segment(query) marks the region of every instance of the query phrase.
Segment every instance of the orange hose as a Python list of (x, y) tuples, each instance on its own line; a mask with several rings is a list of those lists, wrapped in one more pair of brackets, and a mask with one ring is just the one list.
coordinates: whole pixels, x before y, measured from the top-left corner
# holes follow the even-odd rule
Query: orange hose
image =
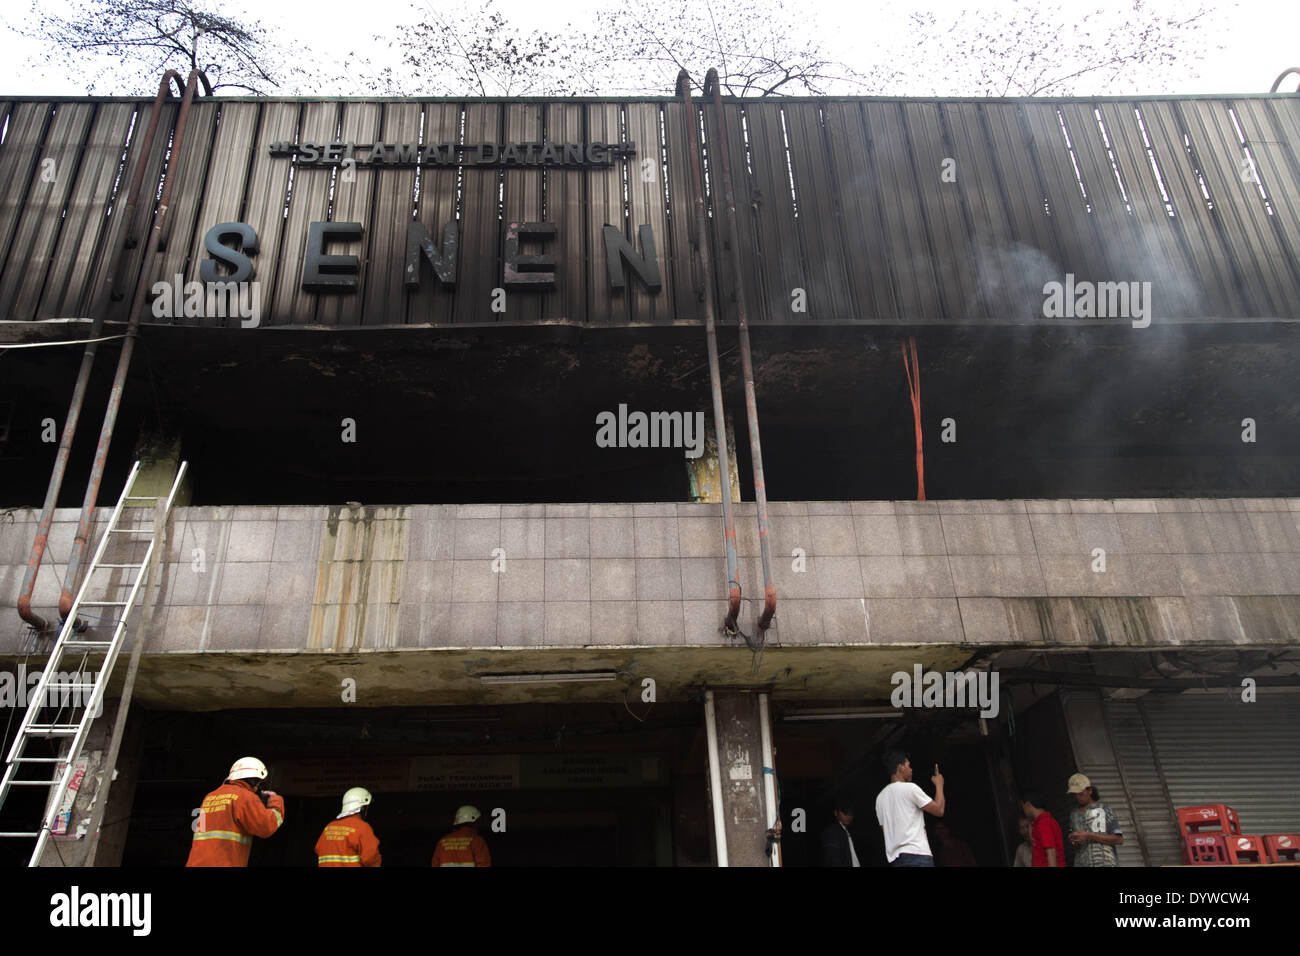
[(916, 466), (918, 486), (917, 501), (925, 501), (922, 427), (920, 401), (919, 366), (915, 337), (909, 337), (907, 344), (903, 345), (903, 356), (914, 417), (916, 448)]

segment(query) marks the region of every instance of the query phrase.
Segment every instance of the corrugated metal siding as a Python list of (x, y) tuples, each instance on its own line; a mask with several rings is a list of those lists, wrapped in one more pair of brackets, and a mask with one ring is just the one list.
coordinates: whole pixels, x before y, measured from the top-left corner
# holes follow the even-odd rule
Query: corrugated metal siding
[(1221, 802), (1236, 808), (1246, 834), (1300, 833), (1300, 695), (1262, 692), (1255, 703), (1244, 703), (1236, 696), (1151, 694), (1134, 701), (1106, 701), (1103, 706), (1113, 750), (1098, 716), (1096, 696), (1075, 692), (1063, 695), (1065, 714), (1081, 771), (1090, 776), (1119, 816), (1127, 838), (1121, 850), (1121, 865), (1141, 865), (1139, 839), (1152, 866), (1181, 864), (1181, 840), (1174, 812), (1176, 807)]
[(1243, 831), (1250, 834), (1300, 833), (1300, 695), (1262, 691), (1254, 703), (1243, 703), (1238, 696), (1184, 695), (1173, 697), (1147, 695), (1138, 704), (1147, 718), (1174, 807), (1221, 802), (1236, 808)]
[(1181, 842), (1160, 769), (1138, 701), (1107, 701), (1105, 705), (1115, 747), (1127, 778), (1132, 805), (1131, 810), (1138, 828), (1135, 833), (1144, 846), (1149, 866), (1175, 865), (1181, 862)]
[[(706, 152), (714, 215), (709, 219), (722, 321), (735, 319), (734, 284), (744, 282), (753, 322), (994, 323), (1040, 321), (1046, 281), (1149, 282), (1156, 319), (1300, 318), (1300, 103), (1294, 95), (1122, 100), (795, 100), (724, 103), (722, 119), (730, 151), (742, 262), (736, 278), (721, 245), (717, 150)], [(167, 170), (176, 180), (169, 247), (157, 275), (139, 276), (140, 247), (127, 256), (122, 283), (197, 275), (202, 236), (216, 222), (237, 215), (258, 230), (257, 278), (263, 283), (264, 325), (576, 321), (594, 325), (701, 320), (690, 246), (690, 209), (681, 105), (660, 101), (200, 100), (194, 104), (183, 148)], [(116, 151), (132, 114), (147, 120), (148, 100), (0, 103), (10, 127), (0, 150), (0, 302), (3, 319), (27, 320), (83, 313), (110, 258), (100, 246), (121, 241), (108, 214)], [(371, 140), (380, 128), (391, 141), (637, 141), (637, 155), (594, 170), (421, 169), (416, 201), (414, 169), (358, 169), (353, 182), (340, 182), (328, 168), (298, 168), (290, 191), (289, 160), (267, 156), (270, 141)], [(556, 223), (557, 292), (512, 295), (505, 314), (491, 311), (491, 291), (501, 285), (501, 214), (506, 221), (541, 216)], [(362, 262), (357, 295), (303, 293), (300, 282), (308, 222), (326, 219), (333, 187), (332, 218), (362, 221), (365, 236), (349, 250)], [(455, 291), (436, 288), (430, 275), (413, 294), (401, 286), (405, 223), (414, 212), (435, 239), (457, 209), (462, 223), (460, 274)], [(633, 281), (622, 294), (609, 292), (602, 231), (607, 222), (635, 241), (640, 224), (653, 224), (665, 288), (653, 296)], [(156, 144), (131, 143), (131, 163), (148, 154), (147, 192), (157, 182), (174, 102)], [(61, 176), (48, 184), (36, 174), (43, 158), (55, 158)], [(710, 104), (704, 105), (706, 150), (718, 126)], [(791, 292), (805, 289), (807, 312), (791, 311)], [(1260, 181), (1241, 175), (1247, 148)], [(656, 164), (653, 179), (640, 176), (646, 159)]]

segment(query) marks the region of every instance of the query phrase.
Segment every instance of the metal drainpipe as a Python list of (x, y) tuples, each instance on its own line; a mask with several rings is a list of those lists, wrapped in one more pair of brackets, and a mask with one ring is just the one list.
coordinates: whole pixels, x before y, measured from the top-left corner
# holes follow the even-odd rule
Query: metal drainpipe
[(696, 123), (697, 117), (691, 94), (691, 83), (687, 71), (681, 70), (677, 80), (677, 94), (682, 98), (687, 117), (687, 147), (692, 175), (691, 186), (695, 216), (694, 242), (699, 251), (713, 411), (718, 448), (718, 463), (721, 488), (729, 596), (724, 628), (728, 635), (734, 635), (738, 629), (737, 621), (740, 609), (741, 589), (738, 574), (737, 541), (735, 529), (728, 460), (728, 446), (722, 393), (715, 317), (712, 292), (713, 278), (709, 247), (702, 172)]
[(770, 555), (770, 533), (751, 351), (747, 320), (746, 296), (742, 276), (735, 205), (719, 82), (716, 69), (710, 69), (706, 75), (705, 94), (712, 94), (717, 133), (715, 140), (717, 146), (725, 209), (725, 223), (724, 244), (727, 248), (736, 284), (736, 296), (741, 357), (744, 379), (747, 421), (759, 524), (760, 546), (764, 579), (764, 606), (758, 620), (760, 645), (775, 612), (776, 596), (771, 574)]
[[(31, 610), (35, 584), (47, 545), (54, 512), (60, 492), (99, 343), (91, 341), (85, 348), (44, 502), (28, 565), (16, 605), (21, 618), (43, 638), (53, 630), (50, 623)], [(169, 94), (172, 79), (180, 89), (183, 83), (179, 74), (169, 69), (163, 76), (154, 104), (143, 147), (127, 193), (127, 203), (124, 213), (127, 239), (114, 250), (99, 302), (93, 313), (94, 319), (89, 338), (100, 338), (111, 294), (111, 290), (125, 250), (135, 244), (133, 221), (150, 148), (153, 142), (162, 105)]]
[[(767, 829), (773, 829), (780, 820), (779, 808), (776, 793), (774, 762), (768, 693), (759, 693), (758, 701), (761, 741), (763, 787), (767, 821)], [(780, 843), (773, 847), (772, 865), (779, 868), (782, 864)]]
[(706, 692), (705, 709), (706, 733), (709, 766), (712, 815), (717, 861), (718, 867), (728, 867), (729, 863), (723, 797), (714, 692), (710, 689)]
[[(144, 271), (136, 286), (128, 318), (128, 326), (104, 418), (99, 440), (59, 603), (60, 616), (65, 618), (70, 613), (79, 581), (93, 514), (128, 370), (133, 352), (150, 273), (151, 259), (165, 249), (170, 195), (176, 179), (175, 170), (181, 154), (187, 117), (195, 94), (201, 71), (192, 69), (187, 80), (173, 135), (171, 155), (174, 167), (166, 178), (151, 232), (150, 247), (144, 261)], [(209, 85), (204, 77), (205, 89)]]

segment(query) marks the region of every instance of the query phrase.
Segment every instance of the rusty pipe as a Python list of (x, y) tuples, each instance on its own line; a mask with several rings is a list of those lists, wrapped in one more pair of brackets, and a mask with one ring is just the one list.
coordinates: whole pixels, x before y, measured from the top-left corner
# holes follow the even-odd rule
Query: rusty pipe
[[(171, 192), (177, 177), (173, 168), (172, 173), (166, 177), (150, 236), (151, 247), (145, 259), (144, 272), (137, 283), (128, 318), (128, 327), (119, 359), (96, 451), (59, 603), (60, 615), (65, 618), (71, 611), (80, 577), (93, 514), (132, 355), (143, 308), (152, 258), (161, 251), (166, 230)], [(187, 118), (196, 90), (200, 71), (192, 70), (189, 75), (175, 125), (172, 143), (172, 163), (179, 165)]]
[(713, 306), (711, 257), (709, 249), (702, 170), (699, 148), (696, 111), (691, 96), (691, 84), (687, 71), (681, 70), (677, 80), (677, 95), (681, 97), (687, 116), (687, 151), (690, 159), (692, 197), (694, 209), (693, 241), (699, 252), (710, 378), (723, 511), (728, 587), (728, 608), (723, 627), (730, 636), (738, 631), (737, 621), (740, 609), (741, 593), (738, 570), (738, 554), (729, 471), (728, 448), (721, 382), (715, 315)]
[(163, 102), (170, 94), (170, 86), (174, 81), (181, 96), (184, 97), (184, 85), (178, 72), (174, 70), (167, 70), (162, 77), (145, 137), (141, 159), (133, 173), (127, 204), (124, 211), (126, 235), (124, 248), (134, 248), (138, 243), (139, 238), (136, 228), (136, 214), (147, 158), (155, 136)]
[[(20, 617), (42, 637), (51, 631), (50, 623), (32, 610), (34, 587), (48, 542), (53, 516), (64, 478), (99, 343), (92, 341), (86, 345), (71, 399), (26, 571), (16, 606)], [(141, 153), (128, 188), (124, 215), (127, 238), (126, 244), (119, 244), (113, 254), (104, 284), (104, 294), (92, 313), (94, 317), (89, 338), (95, 339), (100, 337), (114, 279), (126, 248), (135, 243), (130, 238), (149, 150), (153, 141), (162, 104), (169, 95), (172, 79), (181, 87), (181, 77), (174, 71), (168, 69), (162, 78)]]
[(710, 69), (706, 75), (705, 94), (712, 94), (717, 133), (716, 143), (724, 205), (724, 244), (728, 249), (735, 285), (741, 358), (744, 381), (747, 421), (759, 524), (760, 548), (764, 580), (764, 606), (758, 620), (759, 637), (769, 628), (776, 608), (776, 594), (772, 579), (770, 555), (770, 527), (767, 510), (767, 500), (762, 458), (751, 349), (748, 329), (746, 298), (739, 249), (735, 202), (719, 82), (716, 69)]
[(1279, 88), (1288, 75), (1293, 74), (1300, 75), (1300, 68), (1294, 67), (1290, 67), (1281, 73), (1274, 82), (1269, 93), (1277, 93)]

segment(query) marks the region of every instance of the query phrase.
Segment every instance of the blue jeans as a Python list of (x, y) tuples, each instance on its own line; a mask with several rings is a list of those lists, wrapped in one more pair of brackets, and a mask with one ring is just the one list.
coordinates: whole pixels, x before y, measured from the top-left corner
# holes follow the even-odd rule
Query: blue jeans
[(932, 856), (908, 853), (900, 853), (889, 865), (896, 867), (934, 867), (934, 861)]

